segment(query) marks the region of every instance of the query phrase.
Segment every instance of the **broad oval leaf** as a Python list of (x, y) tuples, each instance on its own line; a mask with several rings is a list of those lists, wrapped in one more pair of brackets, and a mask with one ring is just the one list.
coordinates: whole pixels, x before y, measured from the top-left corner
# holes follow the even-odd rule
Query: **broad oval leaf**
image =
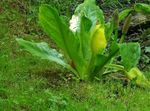
[(54, 49), (49, 48), (48, 44), (44, 42), (38, 43), (28, 41), (21, 39), (16, 39), (20, 46), (24, 47), (22, 48), (30, 52), (32, 55), (40, 57), (40, 58), (49, 60), (57, 63), (58, 64), (59, 64), (65, 67), (66, 68), (67, 68), (72, 71), (72, 72), (76, 74), (76, 71), (74, 69), (73, 70), (69, 64), (67, 64), (63, 58), (62, 54), (59, 53)]
[(43, 59), (47, 59), (52, 61), (55, 62), (56, 62), (61, 65), (66, 66), (66, 64), (62, 57), (62, 54), (59, 53), (54, 49), (49, 48), (48, 44), (44, 42), (38, 43), (28, 41), (21, 39), (16, 39), (20, 46), (22, 46), (23, 49), (29, 51), (32, 55), (40, 57)]
[(59, 46), (59, 48), (63, 49), (63, 50), (67, 56), (68, 55), (70, 59), (75, 65), (75, 70), (76, 68), (79, 72), (83, 69), (84, 65), (84, 62), (80, 55), (79, 50), (80, 45), (78, 37), (72, 32), (63, 20), (64, 19), (61, 19), (57, 11), (52, 7), (48, 5), (42, 5), (39, 10), (39, 22), (42, 27), (43, 27), (44, 31), (48, 34), (50, 38), (52, 38), (55, 43)]
[(92, 23), (89, 19), (84, 16), (81, 18), (80, 31), (79, 37), (80, 41), (81, 46), (80, 44), (82, 54), (84, 59), (87, 60), (89, 60), (91, 56), (91, 40), (90, 36), (91, 38), (90, 33), (90, 29), (92, 25)]
[(136, 65), (138, 64), (140, 58), (141, 52), (141, 51), (139, 43), (124, 43), (119, 45), (121, 57), (123, 66), (124, 66), (127, 71), (128, 71), (132, 68), (137, 66)]
[(95, 26), (98, 21), (101, 25), (104, 25), (104, 21), (105, 23), (104, 19), (104, 15), (102, 10), (96, 5), (95, 0), (85, 0), (84, 3), (81, 4), (76, 8), (75, 13), (74, 15), (81, 16), (81, 17), (84, 16), (91, 20), (93, 25), (91, 26)]

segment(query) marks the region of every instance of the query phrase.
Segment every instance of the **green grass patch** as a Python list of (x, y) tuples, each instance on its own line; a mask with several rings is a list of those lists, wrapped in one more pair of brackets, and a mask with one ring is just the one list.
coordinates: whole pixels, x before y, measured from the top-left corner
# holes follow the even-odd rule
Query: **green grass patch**
[[(39, 5), (33, 5), (30, 3), (22, 1), (22, 2), (6, 0), (7, 1), (2, 0), (0, 3), (0, 111), (149, 111), (150, 107), (150, 90), (136, 87), (131, 85), (123, 85), (121, 81), (116, 80), (112, 80), (106, 79), (106, 81), (100, 81), (92, 83), (84, 82), (75, 82), (74, 80), (70, 80), (70, 72), (63, 68), (53, 63), (34, 57), (30, 54), (21, 50), (15, 40), (18, 37), (23, 37), (30, 40), (32, 39), (37, 40), (42, 40), (47, 41), (51, 44), (53, 44), (46, 36), (41, 30), (37, 24), (37, 19), (35, 22), (33, 12), (29, 13), (32, 9), (32, 12), (34, 7), (36, 11)], [(150, 79), (150, 69), (147, 65), (147, 69), (144, 71), (147, 78)]]

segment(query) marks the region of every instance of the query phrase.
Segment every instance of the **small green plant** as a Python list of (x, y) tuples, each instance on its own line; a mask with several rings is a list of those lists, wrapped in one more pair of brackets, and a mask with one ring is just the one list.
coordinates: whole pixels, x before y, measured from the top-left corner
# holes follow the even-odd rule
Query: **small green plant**
[[(96, 5), (95, 0), (85, 0), (84, 3), (80, 4), (76, 9), (72, 18), (69, 26), (60, 16), (56, 9), (51, 6), (47, 5), (42, 5), (39, 10), (39, 22), (44, 30), (48, 35), (64, 53), (60, 53), (54, 49), (50, 48), (46, 42), (38, 43), (28, 41), (21, 39), (17, 39), (18, 43), (26, 50), (33, 54), (42, 58), (43, 59), (47, 59), (51, 61), (55, 62), (61, 65), (71, 71), (79, 78), (83, 80), (94, 80), (94, 78), (98, 78), (102, 75), (106, 73), (110, 69), (114, 69), (117, 71), (121, 71), (130, 80), (136, 79), (136, 83), (141, 84), (147, 85), (149, 84), (147, 80), (140, 70), (136, 66), (139, 60), (141, 51), (139, 43), (123, 43), (126, 34), (129, 27), (132, 15), (130, 14), (134, 11), (139, 11), (141, 12), (146, 10), (146, 13), (149, 12), (149, 7), (144, 4), (135, 4), (135, 8), (127, 9), (120, 13), (116, 10), (113, 15), (109, 22), (106, 23), (104, 18), (103, 11)], [(118, 30), (119, 22), (124, 20), (125, 18), (124, 26), (123, 26), (121, 39), (119, 41), (118, 34)], [(121, 56), (121, 61), (119, 61), (119, 65), (115, 64), (115, 56)]]

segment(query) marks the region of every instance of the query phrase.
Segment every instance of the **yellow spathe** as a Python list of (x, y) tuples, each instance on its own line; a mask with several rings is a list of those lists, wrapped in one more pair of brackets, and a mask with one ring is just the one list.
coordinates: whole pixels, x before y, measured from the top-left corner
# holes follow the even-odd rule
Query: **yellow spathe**
[(102, 51), (106, 48), (107, 42), (105, 36), (105, 32), (104, 27), (101, 27), (101, 25), (96, 25), (93, 31), (91, 36), (92, 36), (91, 46), (93, 54), (94, 53), (95, 54), (102, 53)]
[(146, 78), (145, 77), (143, 73), (136, 67), (132, 68), (127, 74), (127, 75), (130, 80), (137, 79), (135, 81), (137, 85), (141, 86), (144, 85), (142, 86), (147, 86), (148, 85), (149, 87), (150, 84)]

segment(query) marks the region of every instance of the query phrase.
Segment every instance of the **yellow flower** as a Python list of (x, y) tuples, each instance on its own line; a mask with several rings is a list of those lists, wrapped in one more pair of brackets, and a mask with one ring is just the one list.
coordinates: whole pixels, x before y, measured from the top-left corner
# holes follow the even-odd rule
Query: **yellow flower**
[(94, 54), (102, 53), (105, 48), (106, 48), (107, 42), (105, 36), (105, 32), (104, 27), (101, 27), (101, 25), (96, 25), (93, 31), (91, 37), (92, 35), (91, 47)]
[(135, 81), (137, 85), (141, 86), (141, 85), (145, 86), (149, 84), (148, 80), (147, 80), (142, 72), (136, 67), (132, 68), (127, 74), (127, 75), (130, 80), (137, 79)]

